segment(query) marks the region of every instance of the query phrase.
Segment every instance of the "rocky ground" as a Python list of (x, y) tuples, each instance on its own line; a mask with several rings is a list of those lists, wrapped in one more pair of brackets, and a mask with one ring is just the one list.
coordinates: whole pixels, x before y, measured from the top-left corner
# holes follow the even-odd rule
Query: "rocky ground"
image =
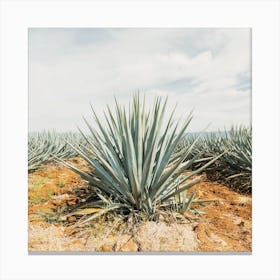
[[(50, 163), (29, 174), (28, 204), (29, 234), (28, 248), (30, 252), (38, 251), (51, 252), (81, 251), (102, 252), (157, 252), (161, 251), (180, 252), (192, 251), (203, 252), (251, 252), (252, 230), (252, 196), (239, 194), (218, 183), (208, 181), (205, 176), (202, 182), (193, 187), (190, 191), (196, 189), (196, 199), (212, 199), (204, 210), (204, 214), (190, 221), (177, 219), (175, 213), (171, 214), (168, 219), (163, 218), (158, 222), (146, 221), (136, 224), (132, 220), (125, 221), (119, 216), (111, 214), (101, 217), (82, 227), (74, 227), (79, 216), (65, 215), (64, 210), (80, 202), (88, 196), (88, 185), (77, 175), (65, 167)], [(71, 163), (85, 170), (89, 169), (81, 158), (70, 159)]]

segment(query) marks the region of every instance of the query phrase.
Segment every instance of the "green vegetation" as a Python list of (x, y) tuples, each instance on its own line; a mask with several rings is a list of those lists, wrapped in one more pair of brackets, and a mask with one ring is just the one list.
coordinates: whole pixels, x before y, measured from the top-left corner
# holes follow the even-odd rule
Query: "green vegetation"
[(79, 134), (73, 133), (57, 133), (53, 131), (46, 131), (38, 133), (29, 133), (28, 142), (28, 171), (34, 170), (38, 168), (43, 164), (53, 159), (53, 155), (60, 158), (63, 159), (74, 157), (78, 155), (69, 145), (67, 145), (66, 141), (70, 141), (73, 143), (84, 144)]
[[(88, 146), (68, 144), (93, 167), (92, 171), (85, 172), (65, 162), (63, 163), (70, 168), (93, 186), (96, 190), (100, 191), (105, 201), (110, 197), (112, 208), (124, 208), (131, 212), (135, 210), (139, 210), (150, 215), (154, 214), (156, 208), (164, 203), (169, 205), (174, 204), (174, 197), (201, 181), (201, 178), (196, 176), (221, 156), (216, 156), (202, 166), (186, 175), (184, 174), (200, 156), (200, 153), (188, 160), (184, 161), (191, 152), (196, 142), (179, 150), (174, 154), (177, 145), (183, 138), (192, 119), (191, 113), (181, 127), (179, 122), (175, 122), (173, 118), (174, 110), (169, 117), (167, 124), (163, 128), (163, 122), (167, 101), (156, 97), (152, 110), (146, 110), (145, 100), (141, 103), (137, 94), (133, 100), (128, 112), (115, 101), (115, 110), (113, 111), (108, 106), (105, 114), (106, 124), (102, 123), (92, 108), (95, 123), (93, 127), (85, 118), (86, 123), (91, 133), (91, 137), (86, 136), (80, 129), (81, 134), (87, 142)], [(186, 210), (191, 210), (190, 204), (194, 198), (193, 192), (183, 203)]]
[(54, 190), (51, 188), (46, 189), (42, 194), (42, 188), (44, 185), (48, 180), (47, 176), (39, 179), (30, 185), (29, 186), (31, 192), (32, 190), (32, 198), (29, 198), (28, 203), (30, 205), (38, 204), (49, 200), (54, 194)]
[(252, 189), (252, 129), (249, 127), (239, 126), (241, 127), (233, 127), (228, 131), (221, 133), (212, 133), (208, 134), (197, 141), (195, 137), (191, 136), (185, 137), (177, 147), (178, 150), (191, 145), (196, 141), (195, 146), (191, 154), (186, 157), (187, 161), (200, 152), (202, 158), (196, 161), (192, 166), (193, 170), (203, 165), (203, 162), (220, 154), (223, 153), (225, 154), (212, 165), (207, 167), (206, 172), (209, 178), (227, 183), (232, 188), (241, 192), (250, 193)]
[(47, 182), (48, 178), (44, 177), (43, 177), (39, 179), (35, 181), (35, 182), (28, 186), (30, 187), (30, 188), (34, 190), (38, 190), (40, 188)]
[(52, 190), (50, 190), (42, 196), (42, 192), (41, 194), (40, 190), (36, 190), (34, 194), (33, 192), (32, 198), (29, 199), (28, 202), (29, 205), (33, 205), (48, 201), (54, 194), (54, 191)]
[(61, 188), (65, 187), (65, 182), (64, 181), (60, 179), (58, 183), (58, 186)]

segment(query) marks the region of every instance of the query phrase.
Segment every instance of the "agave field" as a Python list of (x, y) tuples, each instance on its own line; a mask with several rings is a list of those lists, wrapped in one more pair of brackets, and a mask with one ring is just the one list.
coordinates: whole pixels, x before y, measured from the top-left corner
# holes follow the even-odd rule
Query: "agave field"
[[(84, 119), (88, 131), (80, 130), (76, 133), (61, 133), (51, 132), (29, 133), (28, 145), (30, 250), (56, 251), (61, 250), (126, 251), (237, 251), (250, 251), (250, 228), (251, 224), (250, 203), (252, 164), (251, 127), (233, 127), (228, 131), (216, 133), (189, 133), (188, 129), (193, 117), (191, 113), (184, 121), (174, 119), (174, 111), (166, 117), (167, 99), (157, 97), (152, 108), (148, 110), (144, 101), (136, 94), (129, 107), (122, 107), (116, 99), (114, 108), (107, 107), (104, 124), (92, 108), (94, 123)], [(245, 234), (246, 245), (240, 248), (240, 242), (231, 247), (227, 247), (225, 240), (221, 239), (221, 234), (232, 234), (232, 227), (228, 226), (228, 232), (210, 235), (206, 238), (203, 234), (207, 233), (203, 226), (205, 219), (219, 223), (217, 219), (221, 219), (220, 226), (225, 229), (225, 224), (232, 222), (238, 234)], [(35, 232), (40, 232), (34, 222), (43, 221), (49, 225), (43, 227), (46, 236), (60, 234), (58, 229), (63, 229), (63, 241), (67, 230), (69, 240), (59, 247), (54, 247), (53, 241), (42, 237), (40, 242)], [(170, 236), (170, 247), (162, 247), (164, 242), (155, 249), (147, 240)], [(234, 242), (241, 236), (225, 237)], [(101, 227), (102, 242), (97, 238)], [(221, 210), (224, 206), (225, 216), (221, 218)], [(65, 243), (70, 243), (77, 244), (66, 248)], [(177, 244), (190, 244), (186, 247), (181, 246)], [(55, 229), (52, 234), (46, 230)], [(38, 241), (42, 247), (37, 246)], [(90, 236), (85, 238), (83, 234)], [(196, 243), (198, 237), (200, 242)]]
[(251, 185), (252, 181), (252, 132), (250, 127), (239, 126), (241, 127), (232, 127), (229, 131), (210, 133), (203, 136), (197, 141), (197, 136), (190, 135), (184, 138), (178, 146), (177, 149), (179, 150), (186, 146), (189, 146), (196, 142), (191, 154), (186, 157), (186, 159), (190, 159), (200, 153), (200, 157), (192, 166), (193, 169), (203, 165), (203, 162), (215, 157), (223, 153), (223, 156), (221, 157), (205, 170), (210, 178), (226, 183), (228, 186), (240, 192), (251, 193), (252, 189)]
[(35, 170), (44, 164), (52, 160), (54, 156), (64, 159), (70, 158), (74, 157), (78, 155), (76, 151), (71, 148), (67, 143), (67, 141), (74, 143), (78, 143), (78, 145), (83, 145), (85, 143), (78, 133), (57, 133), (54, 131), (45, 131), (43, 132), (37, 132), (29, 133), (28, 138), (28, 171)]

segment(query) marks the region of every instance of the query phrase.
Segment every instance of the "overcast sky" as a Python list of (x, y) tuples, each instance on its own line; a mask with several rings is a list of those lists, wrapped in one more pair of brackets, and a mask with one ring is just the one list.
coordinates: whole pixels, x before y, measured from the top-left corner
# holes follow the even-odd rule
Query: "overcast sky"
[(84, 128), (82, 115), (90, 118), (90, 102), (100, 115), (107, 104), (113, 105), (114, 96), (123, 104), (128, 104), (132, 94), (139, 89), (141, 93), (145, 93), (150, 104), (155, 95), (168, 96), (169, 102), (168, 113), (178, 102), (175, 118), (183, 118), (194, 108), (194, 118), (190, 127), (189, 131), (199, 131), (211, 123), (209, 130), (213, 131), (230, 127), (231, 125), (250, 124), (251, 120), (251, 34), (250, 29), (137, 29), (133, 28), (109, 29), (95, 28), (51, 29), (31, 28), (29, 32), (29, 131), (39, 131), (45, 129), (54, 129), (58, 131), (76, 131), (76, 125)]

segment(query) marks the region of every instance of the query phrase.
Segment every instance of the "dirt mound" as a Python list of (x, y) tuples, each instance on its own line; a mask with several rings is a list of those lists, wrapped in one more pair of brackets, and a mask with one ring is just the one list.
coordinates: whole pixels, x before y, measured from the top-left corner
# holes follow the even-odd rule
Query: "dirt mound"
[(146, 222), (140, 224), (135, 231), (135, 235), (134, 238), (139, 245), (140, 251), (149, 252), (183, 252), (196, 251), (198, 247), (198, 240), (193, 228), (190, 224), (178, 224), (174, 223), (169, 225), (164, 222), (154, 223), (156, 222)]

